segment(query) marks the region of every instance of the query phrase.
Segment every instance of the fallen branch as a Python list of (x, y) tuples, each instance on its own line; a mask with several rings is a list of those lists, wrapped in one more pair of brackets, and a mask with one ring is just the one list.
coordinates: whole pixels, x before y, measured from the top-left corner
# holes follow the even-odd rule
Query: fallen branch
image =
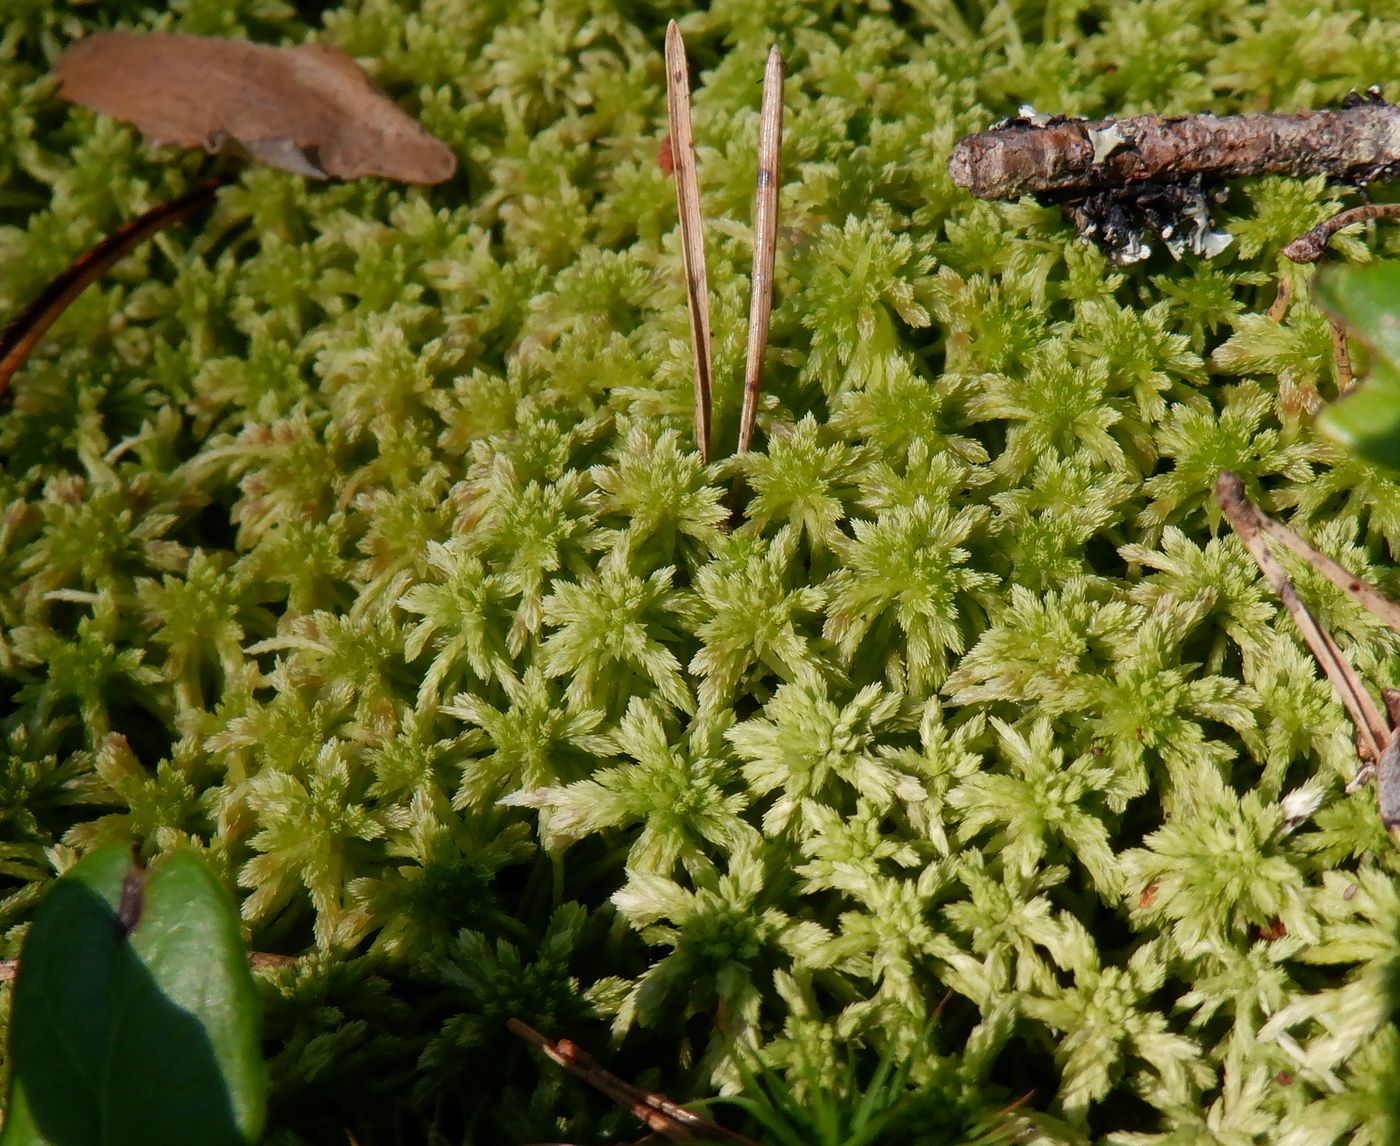
[(674, 1141), (703, 1141), (729, 1143), (739, 1146), (760, 1146), (751, 1139), (723, 1127), (653, 1093), (634, 1086), (603, 1068), (591, 1055), (566, 1038), (553, 1042), (520, 1020), (512, 1018), (506, 1022), (509, 1030), (544, 1053), (555, 1062), (594, 1087), (624, 1108), (628, 1109), (652, 1131)]
[(1347, 226), (1375, 219), (1393, 220), (1400, 217), (1400, 204), (1367, 204), (1342, 211), (1318, 224), (1285, 246), (1280, 252), (1295, 263), (1308, 264), (1318, 261), (1333, 236)]
[(1350, 97), (1343, 109), (1225, 116), (1206, 114), (1165, 117), (1152, 115), (1121, 119), (1086, 120), (1063, 117), (1021, 116), (957, 142), (947, 164), (954, 183), (982, 199), (1009, 199), (1025, 194), (1079, 194), (1136, 183), (1181, 183), (1193, 178), (1224, 180), (1271, 173), (1299, 177), (1323, 174), (1333, 179), (1367, 183), (1400, 174), (1400, 109), (1375, 95)]

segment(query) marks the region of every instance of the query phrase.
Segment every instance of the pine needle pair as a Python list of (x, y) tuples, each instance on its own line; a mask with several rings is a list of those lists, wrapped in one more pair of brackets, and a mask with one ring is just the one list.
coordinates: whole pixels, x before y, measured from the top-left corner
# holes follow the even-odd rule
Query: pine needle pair
[(1262, 512), (1245, 494), (1243, 483), (1236, 474), (1224, 470), (1216, 483), (1216, 498), (1230, 524), (1281, 599), (1343, 703), (1356, 728), (1358, 749), (1363, 764), (1348, 789), (1356, 788), (1374, 775), (1382, 823), (1394, 838), (1400, 835), (1400, 718), (1400, 692), (1390, 688), (1381, 689), (1389, 720), (1383, 715), (1334, 639), (1305, 606), (1281, 565), (1265, 543), (1266, 536), (1291, 551), (1391, 628), (1400, 633), (1400, 607), (1277, 521)]
[[(712, 367), (710, 317), (704, 239), (690, 112), (690, 85), (683, 38), (675, 20), (667, 28), (665, 51), (668, 113), (690, 321), (695, 380), (696, 438), (698, 452), (707, 464), (711, 457), (712, 415)], [(754, 212), (754, 244), (743, 402), (736, 454), (745, 454), (751, 445), (762, 375), (762, 361), (769, 334), (772, 307), (782, 130), (782, 60), (776, 45), (770, 50), (764, 74)]]

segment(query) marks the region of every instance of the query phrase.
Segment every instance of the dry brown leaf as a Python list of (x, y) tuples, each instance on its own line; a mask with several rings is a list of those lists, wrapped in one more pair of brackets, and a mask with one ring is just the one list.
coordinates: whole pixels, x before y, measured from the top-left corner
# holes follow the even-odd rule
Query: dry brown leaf
[(134, 124), (153, 143), (238, 151), (266, 164), (313, 177), (381, 176), (413, 183), (438, 183), (452, 177), (456, 158), (446, 146), (375, 89), (355, 62), (333, 46), (311, 43), (288, 49), (219, 38), (171, 34), (110, 32), (87, 37), (69, 48), (55, 66), (62, 98)]

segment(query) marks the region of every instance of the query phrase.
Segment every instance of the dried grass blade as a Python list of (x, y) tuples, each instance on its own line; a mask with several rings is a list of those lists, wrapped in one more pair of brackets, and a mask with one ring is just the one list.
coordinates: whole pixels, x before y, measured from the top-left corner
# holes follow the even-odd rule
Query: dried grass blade
[(1349, 713), (1373, 762), (1380, 759), (1390, 739), (1390, 733), (1381, 714), (1342, 652), (1302, 602), (1279, 562), (1269, 550), (1260, 535), (1264, 516), (1245, 495), (1242, 481), (1234, 474), (1226, 471), (1219, 476), (1216, 487), (1216, 498), (1229, 522), (1283, 602)]
[(712, 390), (712, 364), (709, 302), (703, 231), (690, 111), (690, 85), (683, 36), (673, 19), (667, 27), (665, 50), (668, 112), (690, 324), (695, 380), (695, 406), (697, 447), (702, 459), (708, 463), (710, 457)]
[(743, 397), (737, 452), (741, 455), (747, 452), (751, 444), (762, 377), (763, 359), (769, 335), (772, 309), (781, 163), (783, 104), (783, 62), (778, 48), (775, 44), (770, 50), (765, 70), (761, 111), (754, 213), (754, 247), (751, 280), (749, 327)]
[(44, 334), (82, 292), (122, 258), (159, 231), (174, 225), (206, 207), (224, 180), (212, 177), (185, 194), (151, 209), (126, 223), (78, 257), (44, 287), (42, 291), (12, 320), (0, 331), (0, 403), (8, 400), (8, 382), (21, 367)]

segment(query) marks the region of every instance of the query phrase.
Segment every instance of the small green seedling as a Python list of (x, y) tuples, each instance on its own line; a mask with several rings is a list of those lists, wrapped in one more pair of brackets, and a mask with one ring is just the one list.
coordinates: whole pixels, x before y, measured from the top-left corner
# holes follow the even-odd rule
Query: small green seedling
[(176, 853), (148, 870), (137, 865), (126, 845), (112, 843), (92, 852), (56, 882), (41, 902), (23, 949), (14, 991), (9, 1044), (10, 1088), (0, 1146), (172, 1146), (196, 1142), (204, 1146), (233, 1146), (257, 1141), (264, 1120), (266, 1080), (259, 1049), (258, 1001), (232, 902), (202, 860), (192, 853)]

